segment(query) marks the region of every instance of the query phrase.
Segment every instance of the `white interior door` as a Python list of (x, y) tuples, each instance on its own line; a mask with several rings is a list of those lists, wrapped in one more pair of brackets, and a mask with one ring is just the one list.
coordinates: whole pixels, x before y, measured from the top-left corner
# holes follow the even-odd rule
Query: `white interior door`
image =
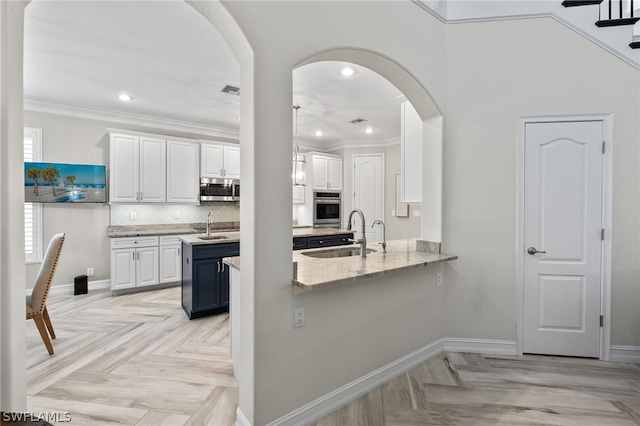
[(525, 129), (524, 206), (524, 229), (523, 352), (571, 356), (600, 357), (601, 280), (602, 244), (601, 239), (602, 219), (603, 121), (581, 121), (579, 122), (527, 123)]
[[(363, 212), (365, 219), (366, 231), (365, 235), (368, 242), (382, 241), (382, 227), (379, 225), (372, 227), (373, 222), (378, 219), (384, 221), (384, 173), (383, 169), (384, 159), (380, 153), (379, 155), (354, 155), (354, 208), (359, 209)], [(355, 239), (361, 238), (361, 226), (359, 217), (355, 215), (356, 221), (352, 228), (355, 232)]]

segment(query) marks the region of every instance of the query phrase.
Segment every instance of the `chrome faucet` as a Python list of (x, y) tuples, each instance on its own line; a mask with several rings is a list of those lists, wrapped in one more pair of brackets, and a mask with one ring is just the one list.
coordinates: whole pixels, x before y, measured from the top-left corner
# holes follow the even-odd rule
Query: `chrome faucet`
[(349, 240), (357, 244), (360, 244), (360, 257), (366, 257), (367, 253), (366, 247), (365, 224), (365, 219), (364, 215), (361, 210), (357, 209), (353, 209), (349, 214), (347, 226), (347, 230), (351, 230), (352, 224), (351, 220), (354, 213), (358, 213), (360, 216), (362, 224), (362, 228), (361, 230), (362, 234), (362, 238), (357, 240)]
[(210, 210), (207, 215), (206, 222), (206, 226), (205, 230), (206, 232), (206, 236), (210, 236), (210, 232), (211, 216), (212, 212)]
[(374, 225), (378, 224), (382, 225), (383, 237), (382, 247), (383, 249), (383, 253), (386, 253), (386, 236), (385, 225), (383, 221), (381, 220), (375, 220), (372, 224), (371, 226), (373, 229)]

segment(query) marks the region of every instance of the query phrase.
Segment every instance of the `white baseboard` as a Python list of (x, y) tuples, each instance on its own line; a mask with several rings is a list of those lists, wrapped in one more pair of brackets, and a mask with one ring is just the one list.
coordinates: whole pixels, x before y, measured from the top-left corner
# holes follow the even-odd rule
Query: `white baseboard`
[(240, 407), (238, 407), (236, 411), (237, 416), (236, 419), (235, 426), (251, 426), (251, 424), (248, 420), (244, 414), (240, 409)]
[[(52, 295), (74, 295), (74, 284), (63, 284), (61, 285), (56, 285), (51, 287), (49, 294)], [(109, 279), (105, 280), (89, 281), (87, 286), (89, 291), (103, 290), (110, 289), (111, 284)], [(32, 289), (28, 289), (25, 291), (27, 296), (31, 294)]]
[(453, 352), (458, 352), (477, 353), (497, 355), (517, 355), (516, 341), (493, 340), (481, 339), (449, 338), (444, 338), (444, 351)]
[[(269, 423), (268, 426), (291, 426), (316, 422), (327, 415), (421, 364), (444, 351), (480, 353), (499, 355), (516, 355), (516, 342), (508, 341), (473, 339), (462, 339), (444, 338), (436, 341), (385, 366), (374, 371), (339, 388)], [(242, 412), (238, 409), (238, 417), (236, 421), (236, 426), (251, 426)]]
[(611, 346), (610, 355), (610, 361), (612, 362), (627, 363), (640, 364), (640, 346)]

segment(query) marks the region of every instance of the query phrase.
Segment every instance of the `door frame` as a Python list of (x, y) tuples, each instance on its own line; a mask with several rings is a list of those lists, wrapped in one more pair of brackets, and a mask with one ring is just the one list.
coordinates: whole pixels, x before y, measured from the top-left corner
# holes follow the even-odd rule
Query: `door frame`
[(611, 334), (611, 299), (612, 233), (612, 203), (613, 137), (613, 114), (595, 114), (591, 115), (526, 116), (521, 116), (518, 120), (518, 134), (516, 140), (516, 174), (517, 178), (516, 199), (517, 204), (516, 209), (516, 310), (517, 318), (516, 341), (516, 349), (517, 355), (523, 355), (524, 303), (524, 258), (525, 254), (524, 239), (524, 200), (525, 128), (527, 123), (543, 123), (601, 121), (603, 125), (603, 136), (606, 143), (606, 151), (603, 157), (602, 188), (602, 226), (605, 230), (602, 243), (601, 260), (601, 314), (604, 318), (600, 334), (600, 360), (609, 361), (611, 348), (610, 340)]
[[(350, 201), (352, 209), (356, 208), (355, 207), (355, 178), (356, 158), (363, 157), (380, 157), (382, 162), (382, 168), (381, 170), (382, 174), (381, 178), (382, 186), (382, 216), (381, 220), (384, 222), (385, 221), (386, 205), (386, 159), (384, 153), (358, 153), (352, 155), (351, 182), (351, 194)], [(373, 218), (369, 218), (369, 220), (372, 224)], [(385, 224), (386, 227), (386, 221)]]

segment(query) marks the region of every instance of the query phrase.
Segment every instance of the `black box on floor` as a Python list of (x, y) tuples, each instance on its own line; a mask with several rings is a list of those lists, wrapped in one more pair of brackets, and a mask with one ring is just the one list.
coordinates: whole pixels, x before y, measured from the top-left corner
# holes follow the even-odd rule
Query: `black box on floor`
[(88, 290), (88, 280), (87, 275), (80, 275), (75, 277), (74, 282), (74, 295), (85, 294), (87, 294)]

